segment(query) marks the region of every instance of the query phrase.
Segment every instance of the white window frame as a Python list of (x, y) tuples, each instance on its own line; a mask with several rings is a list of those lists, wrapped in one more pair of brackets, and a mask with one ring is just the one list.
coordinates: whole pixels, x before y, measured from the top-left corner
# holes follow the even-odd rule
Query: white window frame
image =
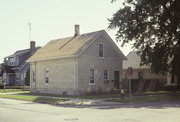
[[(109, 70), (108, 69), (104, 69), (104, 80), (109, 80)], [(105, 70), (107, 70), (107, 79), (105, 79)]]
[(24, 72), (24, 78), (26, 78), (26, 72)]
[[(99, 43), (98, 46), (98, 57), (100, 58), (104, 58), (104, 51), (105, 53), (104, 48), (104, 44), (103, 43)], [(103, 56), (100, 56), (100, 45), (102, 45), (103, 49), (102, 54), (103, 52)]]
[[(104, 84), (109, 84), (109, 70), (108, 69), (104, 69), (103, 76), (104, 80)], [(105, 70), (107, 70), (107, 79), (105, 79)]]
[(11, 57), (10, 56), (9, 61), (10, 66), (15, 66), (16, 58), (15, 57)]
[[(90, 68), (89, 73), (89, 85), (95, 85), (95, 70), (94, 68)], [(94, 71), (93, 75), (93, 79), (91, 79), (91, 70), (93, 70)], [(94, 83), (91, 83), (91, 80), (94, 80)]]

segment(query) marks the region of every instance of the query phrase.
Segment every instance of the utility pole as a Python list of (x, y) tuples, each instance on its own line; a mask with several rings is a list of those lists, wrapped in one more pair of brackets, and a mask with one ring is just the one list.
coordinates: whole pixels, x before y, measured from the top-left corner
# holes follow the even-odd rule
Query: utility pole
[(132, 85), (131, 81), (131, 77), (133, 74), (133, 68), (132, 67), (128, 67), (127, 71), (129, 79), (129, 97), (131, 100), (132, 96), (132, 88), (131, 85), (132, 87), (131, 83)]
[(31, 41), (31, 23), (28, 23), (29, 27), (29, 41)]

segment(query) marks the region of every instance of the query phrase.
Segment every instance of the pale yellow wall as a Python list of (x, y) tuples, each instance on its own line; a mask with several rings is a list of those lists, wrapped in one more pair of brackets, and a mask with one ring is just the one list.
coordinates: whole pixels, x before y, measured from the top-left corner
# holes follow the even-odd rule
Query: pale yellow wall
[[(143, 72), (143, 79), (159, 79), (164, 81), (168, 80), (166, 79), (167, 77), (166, 73), (165, 75), (152, 73), (150, 69), (134, 69), (133, 72), (133, 76), (132, 74), (131, 79), (138, 79), (138, 72), (141, 72), (139, 71)], [(124, 69), (123, 72), (123, 79), (124, 79), (128, 78), (127, 69)]]
[[(121, 79), (122, 67), (122, 60), (109, 41), (108, 42), (106, 36), (102, 35), (86, 50), (79, 56), (78, 61), (78, 89), (80, 94), (93, 92), (94, 91), (98, 92), (99, 91), (105, 92), (104, 91), (108, 92), (114, 89), (114, 82), (111, 81), (114, 80), (114, 72), (115, 70), (120, 71), (120, 77)], [(89, 85), (90, 69), (90, 68), (94, 68), (95, 70), (95, 85)], [(103, 43), (104, 45), (104, 58), (99, 58), (98, 55), (98, 45), (99, 43)], [(109, 77), (110, 83), (108, 84), (104, 84), (104, 69), (108, 69), (109, 71)]]
[[(31, 91), (36, 91), (48, 93), (58, 93), (62, 94), (65, 91), (67, 91), (67, 94), (75, 94), (75, 58), (68, 58), (64, 59), (57, 59), (44, 61), (40, 61), (36, 62), (36, 66), (35, 63), (31, 63)], [(49, 68), (49, 81), (48, 86), (45, 82), (45, 68)], [(34, 67), (36, 74), (36, 83), (33, 84), (32, 81), (32, 67)]]

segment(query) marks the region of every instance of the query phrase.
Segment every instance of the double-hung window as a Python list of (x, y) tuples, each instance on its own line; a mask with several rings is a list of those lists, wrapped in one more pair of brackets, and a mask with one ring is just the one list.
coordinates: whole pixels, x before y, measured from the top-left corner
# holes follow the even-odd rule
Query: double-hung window
[(89, 84), (92, 85), (96, 84), (95, 83), (95, 76), (94, 69), (90, 69), (90, 80)]
[(15, 57), (11, 57), (10, 59), (9, 57), (9, 65), (11, 66), (15, 66), (15, 60), (16, 62)]
[(109, 83), (109, 71), (106, 69), (104, 69), (104, 83), (107, 84)]
[(104, 57), (104, 44), (100, 43), (102, 44), (99, 44), (99, 57)]

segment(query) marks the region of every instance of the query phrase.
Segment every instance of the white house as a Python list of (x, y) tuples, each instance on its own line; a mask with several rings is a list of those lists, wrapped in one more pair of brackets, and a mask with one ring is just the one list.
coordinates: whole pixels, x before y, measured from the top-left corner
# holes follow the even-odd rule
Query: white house
[(39, 50), (31, 57), (27, 60), (30, 64), (30, 76), (31, 92), (49, 93), (66, 94), (75, 95), (86, 94), (90, 94), (102, 92), (109, 92), (116, 88), (120, 88), (122, 80), (121, 81), (122, 75), (122, 61), (127, 59), (107, 33), (106, 31), (102, 30), (94, 32), (83, 34), (79, 34), (79, 25), (75, 25), (75, 34), (70, 37), (52, 40)]

